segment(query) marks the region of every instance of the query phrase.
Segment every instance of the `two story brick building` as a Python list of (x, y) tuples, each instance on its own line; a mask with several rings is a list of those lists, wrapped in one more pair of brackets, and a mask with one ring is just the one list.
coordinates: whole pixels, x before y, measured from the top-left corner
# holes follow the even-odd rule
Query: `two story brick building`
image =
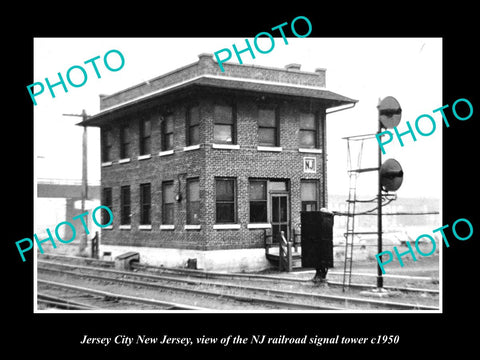
[(184, 266), (188, 259), (196, 259), (199, 268), (239, 271), (266, 268), (269, 264), (265, 256), (264, 229), (271, 229), (275, 240), (281, 229), (290, 237), (296, 224), (300, 223), (300, 211), (327, 208), (326, 157), (326, 109), (351, 104), (357, 101), (325, 89), (325, 69), (318, 69), (314, 72), (301, 71), (298, 64), (287, 65), (284, 69), (224, 63), (225, 72), (221, 72), (211, 54), (201, 54), (197, 62), (109, 96), (100, 96), (100, 112), (78, 125), (101, 127), (102, 167), (101, 171), (102, 203), (112, 209), (114, 218), (112, 226), (101, 231), (101, 251), (109, 251), (114, 256), (132, 250), (140, 253), (142, 262), (167, 266)]

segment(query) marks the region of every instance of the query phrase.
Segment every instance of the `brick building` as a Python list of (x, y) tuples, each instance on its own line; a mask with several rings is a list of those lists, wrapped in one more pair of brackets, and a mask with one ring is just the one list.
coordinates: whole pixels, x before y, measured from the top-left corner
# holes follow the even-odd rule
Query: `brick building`
[(140, 253), (141, 261), (163, 266), (184, 266), (188, 259), (197, 259), (198, 267), (206, 269), (243, 270), (266, 268), (269, 264), (265, 256), (264, 229), (271, 229), (275, 237), (281, 229), (290, 237), (296, 224), (300, 223), (300, 211), (320, 209), (327, 206), (326, 163), (326, 109), (351, 104), (357, 101), (325, 90), (325, 68), (312, 72), (300, 71), (300, 65), (290, 64), (283, 69), (224, 63), (225, 72), (221, 72), (211, 54), (200, 54), (199, 61), (109, 96), (100, 95), (100, 112), (79, 125), (101, 127), (102, 166), (101, 170), (102, 202), (113, 210), (114, 218), (112, 226), (101, 231), (101, 252), (109, 251), (114, 256), (132, 250)]

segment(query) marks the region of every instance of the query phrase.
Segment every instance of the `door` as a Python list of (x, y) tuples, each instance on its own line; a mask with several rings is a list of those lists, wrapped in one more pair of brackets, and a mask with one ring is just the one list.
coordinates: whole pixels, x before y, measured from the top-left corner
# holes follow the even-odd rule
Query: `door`
[(272, 236), (274, 243), (279, 243), (280, 239), (280, 231), (283, 231), (285, 236), (288, 242), (290, 233), (289, 228), (290, 219), (288, 198), (288, 194), (274, 194), (276, 193), (270, 195), (271, 197), (270, 205), (271, 203), (271, 214)]

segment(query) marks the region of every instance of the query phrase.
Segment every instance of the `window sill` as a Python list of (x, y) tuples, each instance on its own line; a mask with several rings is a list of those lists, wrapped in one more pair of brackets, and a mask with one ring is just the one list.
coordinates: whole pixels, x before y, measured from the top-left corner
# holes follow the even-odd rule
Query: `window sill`
[(187, 230), (199, 230), (201, 229), (201, 225), (198, 225), (188, 224), (184, 226), (184, 229)]
[(165, 225), (160, 225), (160, 230), (173, 230), (175, 229), (175, 225), (171, 224), (163, 224)]
[(119, 228), (121, 230), (129, 230), (131, 229), (131, 225), (120, 225)]
[(151, 154), (146, 154), (144, 155), (139, 155), (137, 159), (140, 160), (150, 159), (151, 158)]
[(152, 229), (151, 224), (142, 224), (144, 225), (139, 225), (139, 230), (150, 230)]
[(302, 153), (311, 153), (322, 154), (322, 149), (308, 148), (299, 148), (298, 151)]
[(190, 151), (200, 149), (200, 144), (194, 144), (196, 145), (187, 146), (183, 148), (183, 151)]
[(240, 229), (241, 225), (239, 224), (214, 224), (213, 227), (213, 229), (219, 230)]
[(113, 225), (108, 225), (110, 226), (103, 227), (102, 229), (108, 230), (112, 230), (113, 229)]
[(168, 150), (159, 152), (158, 156), (166, 156), (174, 154), (174, 150), (172, 149), (173, 150)]
[(257, 146), (257, 150), (260, 151), (277, 152), (281, 152), (283, 150), (282, 147), (278, 147), (264, 146)]
[(271, 227), (272, 227), (270, 223), (249, 223), (251, 224), (247, 224), (247, 228), (250, 229), (271, 229)]
[(109, 162), (103, 162), (102, 161), (101, 166), (104, 167), (112, 166), (113, 162), (111, 161), (107, 161)]
[(240, 145), (236, 144), (223, 144), (213, 143), (212, 146), (212, 148), (217, 149), (221, 149), (236, 150), (240, 149)]
[(119, 164), (126, 163), (130, 162), (132, 160), (129, 158), (123, 158), (125, 159), (120, 159), (118, 162)]

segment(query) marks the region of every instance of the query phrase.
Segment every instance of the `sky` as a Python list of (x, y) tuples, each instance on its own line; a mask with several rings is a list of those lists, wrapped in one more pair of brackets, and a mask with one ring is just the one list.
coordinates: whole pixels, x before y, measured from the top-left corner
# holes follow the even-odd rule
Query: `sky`
[[(275, 38), (275, 46), (269, 54), (257, 54), (253, 60), (247, 51), (242, 56), (243, 63), (284, 68), (285, 64), (298, 63), (303, 71), (313, 71), (317, 68), (326, 68), (326, 89), (360, 101), (354, 108), (327, 115), (328, 194), (348, 194), (347, 142), (341, 138), (354, 135), (375, 133), (378, 128), (378, 102), (389, 95), (398, 99), (402, 109), (402, 119), (398, 127), (400, 133), (407, 130), (406, 120), (414, 127), (416, 119), (424, 113), (434, 117), (437, 126), (433, 134), (425, 137), (416, 133), (417, 142), (407, 135), (402, 138), (405, 144), (402, 148), (396, 138), (387, 147), (382, 159), (394, 158), (401, 163), (404, 173), (404, 181), (396, 195), (400, 197), (441, 197), (442, 185), (442, 133), (445, 129), (440, 114), (432, 111), (442, 106), (442, 38), (288, 38), (288, 45), (280, 38)], [(67, 70), (73, 65), (82, 65), (88, 73), (86, 84), (77, 88), (68, 85), (66, 94), (60, 85), (54, 88), (56, 97), (52, 98), (46, 87), (44, 93), (36, 97), (38, 105), (34, 106), (34, 138), (35, 174), (37, 178), (81, 179), (82, 128), (76, 125), (82, 118), (66, 116), (62, 114), (80, 114), (84, 108), (89, 116), (99, 112), (99, 95), (113, 93), (197, 61), (200, 53), (212, 53), (235, 44), (240, 50), (245, 43), (245, 38), (35, 38), (34, 43), (34, 82), (44, 82), (47, 77), (51, 83), (57, 82), (59, 71), (65, 80)], [(88, 128), (88, 182), (98, 183), (100, 179), (100, 138), (98, 128)], [(103, 56), (112, 49), (120, 50), (125, 60), (124, 68), (116, 72), (108, 71), (103, 64)], [(376, 166), (378, 149), (376, 139), (364, 142), (361, 167)], [(377, 193), (376, 174), (361, 174), (358, 183), (358, 193), (366, 196)], [(97, 63), (101, 78), (97, 78), (92, 67), (83, 63), (96, 56), (101, 56)], [(423, 132), (429, 132), (432, 126), (425, 118), (418, 123)], [(111, 55), (112, 68), (116, 65), (115, 55)], [(353, 149), (352, 157), (356, 158), (358, 149)], [(239, 63), (233, 55), (231, 62)]]

